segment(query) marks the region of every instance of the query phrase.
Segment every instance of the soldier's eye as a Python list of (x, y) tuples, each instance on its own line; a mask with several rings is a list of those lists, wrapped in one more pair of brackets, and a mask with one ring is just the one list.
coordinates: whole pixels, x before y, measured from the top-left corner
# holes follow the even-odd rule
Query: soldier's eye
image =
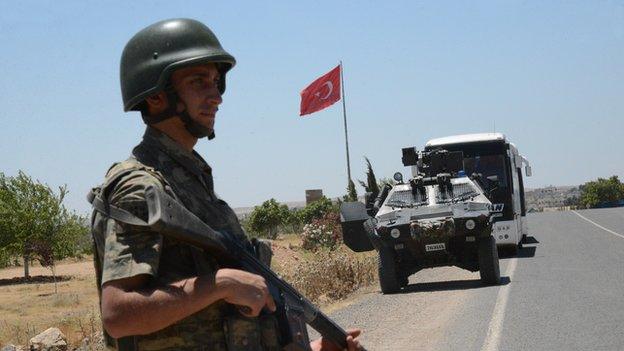
[(191, 80), (191, 84), (196, 87), (202, 87), (204, 84), (203, 79), (200, 77), (198, 77)]

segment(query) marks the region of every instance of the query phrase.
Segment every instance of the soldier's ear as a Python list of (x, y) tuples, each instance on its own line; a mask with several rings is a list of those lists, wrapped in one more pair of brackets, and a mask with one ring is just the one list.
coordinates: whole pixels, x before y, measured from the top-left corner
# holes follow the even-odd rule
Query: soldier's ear
[(158, 93), (150, 96), (145, 99), (149, 114), (152, 115), (157, 114), (165, 110), (168, 106), (167, 101), (167, 96), (163, 91)]
[(150, 96), (146, 98), (146, 101), (149, 106), (158, 107), (162, 105), (166, 104), (167, 100), (166, 95), (163, 91), (158, 93)]

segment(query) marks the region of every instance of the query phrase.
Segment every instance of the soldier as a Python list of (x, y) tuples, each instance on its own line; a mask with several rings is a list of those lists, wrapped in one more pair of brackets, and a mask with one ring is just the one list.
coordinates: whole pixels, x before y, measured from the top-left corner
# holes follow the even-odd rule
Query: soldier
[[(126, 44), (121, 61), (121, 85), (125, 111), (140, 111), (147, 126), (142, 142), (135, 147), (130, 158), (110, 167), (103, 184), (91, 193), (90, 200), (101, 203), (107, 211), (93, 211), (92, 229), (95, 245), (95, 262), (106, 345), (125, 350), (278, 350), (275, 318), (270, 314), (260, 314), (262, 309), (275, 310), (275, 304), (262, 277), (242, 270), (223, 268), (206, 252), (131, 224), (132, 218), (147, 219), (147, 206), (144, 193), (147, 186), (154, 185), (163, 189), (215, 230), (225, 231), (248, 244), (247, 239), (232, 209), (214, 193), (211, 167), (193, 149), (198, 139), (205, 137), (214, 138), (214, 121), (225, 90), (226, 74), (235, 64), (235, 58), (225, 51), (209, 28), (199, 22), (188, 19), (176, 19), (158, 22), (140, 31)], [(321, 338), (310, 343), (313, 350), (338, 350), (335, 345)], [(346, 340), (350, 351), (360, 348), (358, 340), (359, 330), (351, 330)], [(130, 218), (125, 222), (110, 218)]]

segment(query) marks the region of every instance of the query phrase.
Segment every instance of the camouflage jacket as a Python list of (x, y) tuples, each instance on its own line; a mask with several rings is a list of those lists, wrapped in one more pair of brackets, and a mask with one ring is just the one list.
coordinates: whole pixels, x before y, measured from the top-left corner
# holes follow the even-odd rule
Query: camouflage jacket
[[(155, 185), (163, 189), (215, 230), (228, 232), (243, 241), (247, 239), (232, 209), (214, 193), (211, 167), (195, 152), (189, 152), (167, 136), (155, 129), (148, 127), (141, 143), (135, 147), (130, 158), (111, 167), (102, 186), (93, 190), (106, 202), (147, 221), (147, 207), (144, 192), (148, 185)], [(94, 211), (92, 219), (92, 232), (95, 249), (95, 262), (99, 293), (103, 283), (144, 274), (150, 276), (150, 285), (164, 285), (186, 278), (201, 275), (214, 275), (218, 267), (216, 260), (208, 254), (194, 247), (149, 231), (111, 219), (98, 211)], [(109, 346), (115, 346), (119, 349), (155, 350), (277, 350), (277, 333), (274, 320), (267, 319), (247, 318), (232, 312), (232, 306), (220, 301), (164, 329), (148, 335), (128, 337), (117, 340), (107, 338)]]

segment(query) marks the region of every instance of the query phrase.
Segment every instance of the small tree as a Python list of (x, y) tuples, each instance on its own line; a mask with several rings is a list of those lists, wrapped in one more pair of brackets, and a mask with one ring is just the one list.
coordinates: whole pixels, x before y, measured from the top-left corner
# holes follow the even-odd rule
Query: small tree
[(581, 193), (580, 201), (583, 206), (590, 208), (595, 207), (601, 203), (612, 203), (624, 199), (624, 184), (619, 181), (618, 176), (615, 175), (607, 179), (599, 178), (595, 181), (591, 181), (586, 183), (580, 187)]
[(259, 235), (273, 239), (277, 238), (278, 230), (278, 226), (279, 226), (286, 222), (289, 215), (289, 211), (287, 205), (279, 204), (274, 198), (266, 201), (260, 206), (255, 207), (249, 218), (249, 225), (251, 230)]
[(357, 201), (357, 193), (354, 182), (350, 179), (348, 183), (347, 192), (347, 194), (343, 196), (343, 201)]
[(376, 198), (379, 193), (379, 185), (376, 179), (370, 160), (366, 157), (364, 157), (367, 165), (367, 169), (366, 173), (367, 181), (365, 182), (358, 180), (360, 184), (365, 190), (365, 192), (371, 193), (371, 198)]
[(1, 237), (0, 242), (6, 255), (24, 257), (24, 278), (29, 279), (29, 262), (35, 258), (44, 266), (52, 269), (55, 276), (54, 264), (57, 260), (77, 255), (76, 246), (80, 239), (87, 235), (88, 230), (83, 218), (70, 212), (63, 206), (62, 202), (68, 192), (66, 186), (59, 187), (59, 195), (55, 194), (49, 186), (33, 180), (24, 173), (20, 171), (16, 177), (7, 177), (0, 172), (0, 229)]

